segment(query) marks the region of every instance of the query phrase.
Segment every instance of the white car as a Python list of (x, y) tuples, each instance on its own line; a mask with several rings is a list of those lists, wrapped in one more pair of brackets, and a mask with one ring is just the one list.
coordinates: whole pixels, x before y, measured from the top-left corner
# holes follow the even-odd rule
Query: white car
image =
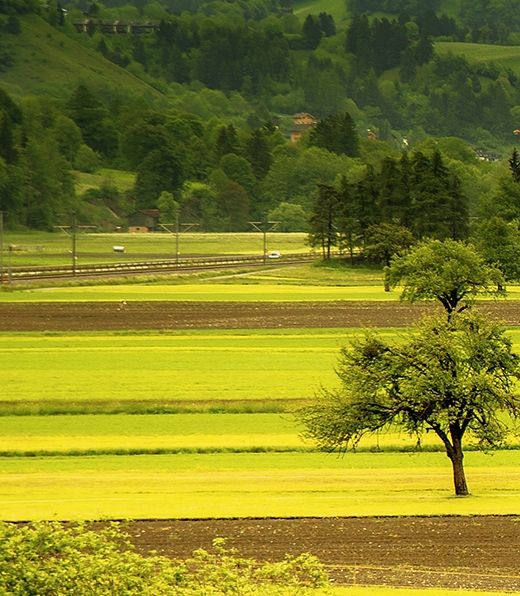
[(281, 257), (281, 253), (278, 251), (270, 251), (268, 255), (268, 258), (272, 259), (276, 259)]

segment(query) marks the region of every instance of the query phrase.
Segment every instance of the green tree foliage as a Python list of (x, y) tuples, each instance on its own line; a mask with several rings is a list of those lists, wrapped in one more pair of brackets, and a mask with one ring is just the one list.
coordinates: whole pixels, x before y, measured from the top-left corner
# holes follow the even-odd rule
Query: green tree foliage
[(229, 124), (228, 126), (222, 126), (219, 130), (216, 142), (215, 148), (217, 160), (220, 162), (221, 158), (226, 155), (231, 153), (236, 154), (240, 153), (237, 131), (233, 124)]
[(117, 150), (117, 138), (113, 124), (106, 109), (102, 105), (89, 90), (85, 85), (79, 85), (72, 94), (67, 103), (67, 110), (68, 114), (77, 125), (81, 131), (84, 142), (95, 151), (108, 157), (113, 157)]
[(319, 19), (313, 15), (309, 14), (306, 18), (303, 24), (302, 30), (305, 49), (315, 50), (319, 45), (323, 34), (321, 24)]
[(479, 214), (482, 220), (487, 220), (494, 216), (499, 217), (509, 222), (515, 220), (520, 219), (520, 184), (516, 183), (512, 176), (502, 176), (499, 180), (497, 189), (489, 196), (484, 198), (479, 206)]
[(281, 222), (276, 226), (276, 231), (283, 232), (299, 232), (306, 231), (308, 227), (308, 221), (305, 212), (301, 206), (285, 202), (281, 202), (279, 206), (268, 214), (268, 220)]
[(489, 295), (498, 297), (503, 295), (503, 278), (500, 271), (487, 265), (473, 246), (457, 241), (447, 239), (442, 242), (438, 240), (429, 240), (422, 242), (402, 256), (394, 256), (387, 271), (388, 280), (391, 287), (403, 286), (401, 300), (406, 300), (412, 303), (422, 300), (438, 300), (449, 314), (466, 310), (479, 295)]
[(309, 220), (308, 242), (311, 247), (321, 247), (324, 260), (330, 260), (331, 257), (332, 247), (337, 245), (338, 239), (338, 233), (335, 224), (335, 217), (338, 209), (339, 197), (338, 191), (335, 187), (324, 184), (318, 184), (318, 196)]
[(160, 196), (163, 191), (174, 193), (179, 189), (182, 181), (182, 168), (174, 153), (166, 147), (163, 147), (149, 152), (139, 165), (137, 171), (134, 191), (135, 195), (137, 208), (151, 208), (155, 207)]
[(273, 161), (273, 158), (270, 149), (268, 139), (268, 135), (264, 127), (259, 129), (255, 129), (247, 140), (245, 148), (246, 156), (258, 180), (265, 178), (269, 171)]
[(428, 237), (462, 239), (468, 236), (469, 202), (466, 196), (460, 191), (460, 181), (455, 175), (451, 175), (445, 165), (440, 152), (436, 149), (430, 158), (426, 155), (419, 151), (414, 154), (412, 161), (412, 188), (411, 192), (412, 228), (418, 238)]
[[(235, 106), (237, 100), (249, 103), (241, 116), (266, 108), (272, 113), (288, 113), (307, 110), (319, 117), (344, 112), (354, 101), (358, 109), (370, 113), (371, 125), (383, 131), (386, 138), (392, 138), (391, 130), (399, 130), (405, 135), (418, 126), (433, 136), (457, 135), (476, 143), (476, 129), (483, 128), (502, 144), (510, 140), (512, 120), (510, 110), (520, 102), (518, 78), (510, 68), (486, 63), (470, 63), (461, 57), (433, 55), (433, 43), (439, 35), (463, 42), (469, 34), (468, 28), (458, 25), (451, 16), (439, 15), (431, 2), (393, 2), (391, 7), (404, 6), (410, 7), (390, 13), (401, 16), (393, 19), (382, 17), (368, 19), (367, 15), (355, 11), (346, 32), (336, 33), (332, 17), (326, 13), (308, 16), (302, 26), (293, 15), (280, 17), (270, 2), (192, 2), (186, 0), (181, 3), (193, 4), (193, 10), (170, 14), (158, 5), (147, 6), (148, 14), (162, 19), (158, 33), (139, 36), (104, 35), (96, 30), (91, 45), (109, 59), (166, 91), (166, 85), (174, 84), (174, 92), (167, 95), (177, 106), (198, 112), (207, 119), (217, 111), (229, 121), (230, 113), (224, 114), (224, 101)], [(96, 7), (100, 18), (124, 17), (128, 7)], [(388, 79), (381, 82), (379, 75), (397, 66), (402, 80), (396, 86)], [(262, 117), (249, 121), (253, 128), (266, 118)], [(85, 138), (86, 142), (102, 155), (106, 153)], [(210, 95), (208, 90), (218, 90), (224, 94)], [(510, 39), (506, 43), (518, 43), (518, 36)], [(358, 120), (368, 119), (356, 110)], [(499, 30), (497, 40), (506, 39)], [(494, 23), (484, 25), (491, 31)], [(309, 51), (296, 53), (305, 47)]]
[(355, 192), (353, 185), (348, 182), (346, 176), (342, 176), (339, 191), (339, 202), (336, 217), (336, 225), (338, 232), (338, 242), (341, 254), (345, 247), (349, 252), (351, 263), (354, 263), (354, 254), (356, 247), (358, 247), (362, 241), (362, 229), (359, 208), (360, 204), (358, 200), (359, 196)]
[(49, 229), (72, 209), (76, 199), (70, 164), (64, 156), (56, 139), (56, 130), (59, 130), (59, 111), (51, 106), (44, 107), (44, 102), (34, 98), (26, 98), (22, 107), (17, 106), (5, 92), (0, 92), (0, 164), (2, 193), (0, 197), (0, 209), (9, 212), (8, 225), (14, 227), (18, 225), (42, 229)]
[[(436, 149), (430, 157), (418, 150), (410, 158), (404, 153), (399, 160), (388, 157), (383, 158), (379, 174), (371, 165), (366, 165), (365, 174), (353, 184), (343, 175), (339, 188), (335, 187), (338, 197), (330, 216), (341, 249), (347, 248), (352, 258), (356, 247), (374, 243), (366, 238), (369, 230), (406, 230), (406, 237), (420, 239), (425, 237), (462, 239), (468, 235), (468, 199), (462, 194), (458, 177), (451, 173), (444, 164), (441, 154)], [(319, 193), (313, 211), (319, 202)]]
[(478, 224), (472, 239), (478, 251), (483, 259), (487, 264), (500, 270), (506, 281), (512, 282), (516, 282), (520, 280), (520, 231), (518, 225), (518, 221), (507, 222), (501, 218), (495, 216)]
[(339, 155), (343, 154), (352, 157), (356, 157), (359, 153), (359, 136), (356, 129), (354, 121), (348, 112), (343, 113), (345, 114), (330, 115), (318, 122), (315, 127), (311, 130), (309, 138), (309, 143), (313, 146), (322, 148)]
[(441, 4), (441, 0), (348, 0), (348, 5), (351, 12), (363, 13), (368, 12), (386, 12), (396, 14), (405, 12), (409, 14), (422, 14), (426, 9), (430, 9), (436, 12), (440, 10)]
[(159, 197), (157, 201), (157, 208), (161, 211), (160, 222), (170, 224), (174, 223), (178, 224), (179, 211), (180, 207), (178, 202), (175, 199), (172, 193), (167, 191), (163, 191)]
[(333, 184), (339, 172), (348, 170), (351, 160), (343, 156), (339, 156), (315, 147), (307, 149), (298, 144), (286, 146), (275, 152), (273, 164), (262, 185), (262, 196), (261, 211), (272, 211), (281, 201), (301, 205), (306, 213), (310, 213), (317, 196), (317, 183)]
[[(461, 0), (460, 5), (460, 16), (464, 24), (473, 29), (484, 28), (486, 25), (489, 29), (494, 24), (503, 23), (513, 30), (520, 31), (520, 17), (515, 3), (508, 0)], [(497, 39), (488, 41), (497, 41)]]
[(227, 153), (220, 161), (220, 166), (226, 175), (228, 179), (236, 182), (246, 189), (249, 195), (253, 194), (255, 189), (256, 181), (254, 173), (250, 163), (244, 157), (231, 153)]
[(83, 138), (80, 130), (73, 120), (62, 114), (60, 114), (56, 119), (54, 126), (54, 137), (58, 144), (61, 153), (69, 162), (72, 166), (82, 144)]
[(396, 426), (420, 439), (426, 431), (435, 433), (442, 443), (452, 464), (455, 494), (462, 496), (469, 495), (463, 465), (463, 440), (470, 435), (478, 448), (487, 449), (499, 446), (508, 435), (509, 427), (502, 417), (507, 412), (515, 421), (520, 412), (520, 402), (515, 391), (515, 380), (520, 377), (519, 358), (513, 353), (511, 342), (500, 325), (479, 313), (468, 311), (450, 317), (443, 315), (424, 318), (413, 332), (398, 343), (390, 343), (375, 333), (368, 332), (364, 339), (352, 342), (350, 347), (342, 349), (338, 373), (340, 385), (336, 391), (323, 390), (315, 404), (302, 408), (299, 415), (307, 430), (307, 435), (325, 449), (343, 451), (358, 444), (363, 437)]
[(230, 180), (225, 185), (219, 194), (219, 202), (223, 209), (227, 225), (225, 231), (247, 231), (251, 228), (249, 224), (250, 218), (250, 198), (247, 190), (236, 181)]
[(195, 596), (201, 594), (220, 596), (227, 594), (248, 594), (252, 596), (288, 596), (297, 592), (304, 594), (325, 586), (328, 580), (324, 567), (312, 555), (287, 556), (280, 562), (260, 564), (253, 560), (238, 557), (234, 551), (225, 547), (225, 539), (215, 539), (212, 553), (200, 548), (186, 561), (177, 561), (155, 555), (144, 557), (136, 552), (128, 537), (115, 522), (98, 531), (89, 530), (82, 524), (70, 524), (66, 527), (56, 522), (40, 522), (29, 525), (0, 524), (0, 592), (7, 594), (26, 594), (76, 596), (138, 596)]
[(399, 161), (388, 157), (383, 159), (381, 164), (380, 183), (380, 195), (378, 206), (380, 211), (381, 221), (385, 223), (396, 223), (402, 226), (409, 226), (411, 221), (412, 196), (411, 193), (412, 182), (411, 177), (411, 165), (407, 154), (404, 153)]
[(511, 156), (508, 161), (510, 166), (511, 174), (513, 179), (516, 183), (520, 184), (520, 158), (517, 151), (516, 147), (515, 147)]
[(88, 173), (95, 173), (100, 168), (101, 164), (100, 156), (93, 151), (89, 146), (82, 144), (78, 150), (73, 163), (75, 169), (81, 172)]
[[(388, 268), (392, 257), (396, 255), (401, 256), (414, 244), (415, 240), (411, 231), (404, 227), (394, 224), (382, 223), (382, 224), (370, 226), (366, 231), (364, 249), (364, 254), (367, 258), (377, 260), (381, 262)], [(385, 275), (385, 291), (390, 291), (388, 276)]]

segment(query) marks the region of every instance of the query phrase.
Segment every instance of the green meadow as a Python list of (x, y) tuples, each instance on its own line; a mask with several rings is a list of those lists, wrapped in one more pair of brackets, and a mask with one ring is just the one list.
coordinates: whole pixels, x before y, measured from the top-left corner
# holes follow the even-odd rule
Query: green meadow
[[(145, 234), (121, 233), (84, 233), (79, 229), (76, 240), (76, 250), (79, 264), (85, 263), (170, 258), (175, 258), (177, 246), (175, 234), (166, 232)], [(70, 236), (63, 232), (16, 232), (6, 231), (4, 235), (4, 259), (7, 259), (7, 247), (12, 244), (11, 261), (13, 267), (20, 266), (70, 263), (70, 254), (72, 243)], [(239, 233), (203, 233), (181, 232), (179, 236), (179, 253), (181, 257), (203, 255), (218, 256), (263, 254), (263, 234), (259, 232)], [(283, 233), (273, 232), (267, 234), (267, 250), (277, 250), (283, 253), (308, 253), (310, 249), (306, 242), (306, 233)], [(114, 253), (113, 246), (125, 246), (125, 253)]]
[(72, 287), (37, 289), (21, 289), (17, 291), (0, 293), (0, 301), (18, 302), (23, 301), (44, 302), (59, 301), (63, 302), (96, 301), (112, 302), (153, 300), (158, 301), (170, 300), (183, 301), (231, 301), (250, 302), (259, 301), (264, 302), (358, 300), (396, 301), (399, 297), (399, 291), (384, 292), (383, 287), (373, 286), (354, 286), (350, 287), (334, 286), (314, 286), (281, 284), (277, 285), (257, 284), (194, 283), (175, 285), (136, 284), (126, 285), (102, 285), (90, 287)]
[(35, 413), (77, 411), (83, 403), (83, 411), (110, 412), (118, 409), (124, 412), (151, 412), (164, 411), (168, 404), (182, 410), (213, 406), (213, 410), (227, 406), (248, 412), (248, 405), (258, 401), (265, 408), (283, 409), (288, 403), (310, 398), (320, 384), (329, 384), (335, 380), (334, 368), (339, 348), (348, 338), (342, 330), (276, 330), (271, 332), (212, 331), (188, 331), (180, 333), (122, 334), (0, 334), (0, 374), (2, 378), (1, 410), (5, 413), (31, 411)]
[[(227, 413), (211, 414), (201, 413), (164, 414), (119, 414), (34, 416), (0, 416), (0, 456), (29, 456), (100, 455), (115, 454), (119, 455), (177, 453), (248, 453), (265, 452), (316, 451), (315, 446), (302, 437), (302, 430), (291, 412), (279, 413), (251, 413), (247, 414)], [(357, 451), (411, 452), (417, 449), (416, 439), (396, 429), (363, 439), (358, 446)], [(442, 445), (434, 435), (428, 434), (421, 443), (421, 449), (427, 451), (442, 451)]]
[(442, 56), (450, 53), (455, 56), (460, 55), (464, 55), (470, 63), (473, 61), (495, 62), (504, 67), (510, 67), (518, 76), (520, 73), (520, 46), (504, 46), (480, 44), (461, 42), (435, 42), (435, 52)]
[[(106, 413), (120, 412), (135, 413), (200, 410), (206, 407), (213, 411), (254, 411), (252, 403), (263, 404), (265, 411), (278, 411), (312, 397), (321, 385), (332, 387), (336, 382), (335, 368), (340, 348), (364, 331), (335, 329), (295, 330), (264, 331), (187, 331), (179, 333), (93, 334), (82, 333), (0, 334), (0, 373), (2, 380), (0, 413)], [(509, 333), (515, 347), (520, 343), (520, 331), (516, 328)], [(383, 334), (389, 338), (399, 338), (402, 331), (384, 329)]]
[(451, 467), (445, 453), (406, 454), (400, 453), (350, 453), (342, 457), (320, 453), (222, 453), (61, 457), (16, 457), (0, 458), (0, 493), (2, 502), (1, 517), (6, 520), (50, 519), (159, 518), (342, 516), (520, 514), (520, 451), (501, 451), (492, 455), (476, 452), (466, 453), (467, 477), (472, 496), (463, 499), (452, 497)]

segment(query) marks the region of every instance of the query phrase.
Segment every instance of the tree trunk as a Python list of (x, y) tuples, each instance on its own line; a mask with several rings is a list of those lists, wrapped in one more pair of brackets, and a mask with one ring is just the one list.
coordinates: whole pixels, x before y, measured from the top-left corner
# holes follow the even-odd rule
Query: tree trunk
[(390, 292), (390, 286), (388, 273), (386, 270), (384, 273), (384, 291), (386, 292)]
[(469, 493), (466, 481), (463, 463), (463, 457), (462, 448), (455, 446), (447, 452), (448, 456), (452, 462), (455, 493), (458, 496), (468, 496)]
[(386, 254), (385, 257), (384, 281), (384, 291), (386, 292), (390, 292), (390, 288), (389, 279), (388, 269), (390, 265), (390, 258), (391, 258), (389, 254)]

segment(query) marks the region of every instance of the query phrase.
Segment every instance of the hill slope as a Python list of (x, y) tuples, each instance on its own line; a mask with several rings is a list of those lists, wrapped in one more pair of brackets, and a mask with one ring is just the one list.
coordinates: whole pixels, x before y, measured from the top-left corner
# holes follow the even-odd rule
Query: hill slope
[(435, 42), (435, 51), (440, 55), (445, 55), (451, 52), (454, 56), (463, 55), (471, 62), (487, 62), (494, 61), (502, 66), (511, 68), (517, 76), (520, 76), (520, 46), (505, 46), (482, 44), (458, 42)]
[(4, 88), (17, 100), (26, 95), (32, 94), (39, 95), (44, 93), (58, 98), (68, 98), (71, 92), (80, 82), (98, 91), (117, 89), (122, 95), (141, 96), (152, 102), (168, 102), (165, 96), (130, 73), (107, 60), (100, 54), (86, 48), (74, 40), (69, 38), (53, 28), (45, 21), (34, 13), (21, 18), (21, 34), (6, 36), (15, 50), (15, 65), (1, 74), (0, 85)]

